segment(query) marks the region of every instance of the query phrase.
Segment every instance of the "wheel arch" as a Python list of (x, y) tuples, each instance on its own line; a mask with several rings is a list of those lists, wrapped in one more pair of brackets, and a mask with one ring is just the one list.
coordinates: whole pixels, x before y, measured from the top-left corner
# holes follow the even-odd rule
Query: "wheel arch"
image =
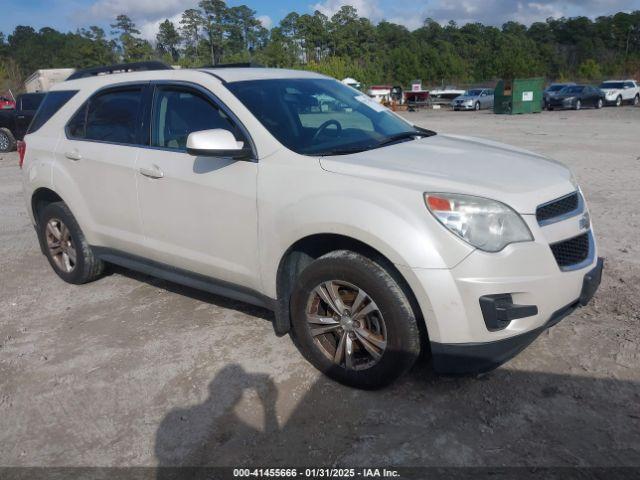
[(51, 189), (46, 187), (40, 187), (33, 192), (31, 196), (31, 207), (34, 219), (37, 225), (39, 221), (39, 212), (49, 204), (60, 201), (64, 201), (60, 195)]
[(280, 336), (288, 333), (291, 327), (289, 299), (297, 276), (314, 260), (330, 252), (338, 250), (346, 250), (353, 251), (362, 255), (377, 263), (387, 270), (403, 291), (409, 301), (417, 320), (421, 335), (421, 342), (428, 344), (428, 334), (422, 311), (415, 295), (408, 282), (390, 259), (377, 249), (362, 241), (347, 235), (332, 233), (319, 233), (306, 236), (298, 240), (286, 250), (279, 263), (276, 276), (276, 285), (277, 297), (274, 327), (276, 334)]

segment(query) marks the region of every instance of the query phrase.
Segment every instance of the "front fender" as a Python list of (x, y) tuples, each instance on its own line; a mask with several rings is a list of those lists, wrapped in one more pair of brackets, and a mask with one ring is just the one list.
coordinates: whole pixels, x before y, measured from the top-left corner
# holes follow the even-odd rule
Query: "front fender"
[[(405, 188), (323, 171), (316, 183), (322, 182), (324, 187), (313, 193), (307, 182), (305, 192), (297, 192), (305, 186), (290, 185), (286, 203), (282, 201), (269, 203), (260, 209), (260, 240), (263, 286), (266, 294), (275, 299), (278, 267), (284, 255), (299, 240), (318, 234), (337, 234), (357, 240), (378, 251), (394, 264), (411, 268), (434, 269), (452, 268), (472, 252), (473, 248), (446, 230), (431, 215), (425, 207), (421, 192)], [(273, 198), (283, 198), (281, 194)]]

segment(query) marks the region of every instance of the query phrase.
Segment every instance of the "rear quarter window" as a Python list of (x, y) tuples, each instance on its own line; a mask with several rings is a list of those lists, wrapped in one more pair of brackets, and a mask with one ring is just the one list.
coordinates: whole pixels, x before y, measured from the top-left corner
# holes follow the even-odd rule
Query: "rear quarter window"
[(73, 97), (78, 92), (77, 91), (56, 91), (48, 93), (40, 105), (27, 131), (27, 134), (33, 133), (39, 129)]

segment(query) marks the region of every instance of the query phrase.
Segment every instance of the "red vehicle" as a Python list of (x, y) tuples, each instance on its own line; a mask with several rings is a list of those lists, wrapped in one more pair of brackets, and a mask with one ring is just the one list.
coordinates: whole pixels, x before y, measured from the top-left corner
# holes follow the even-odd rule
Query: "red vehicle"
[(6, 96), (0, 95), (0, 109), (15, 109), (16, 104), (14, 99), (13, 101), (13, 99)]

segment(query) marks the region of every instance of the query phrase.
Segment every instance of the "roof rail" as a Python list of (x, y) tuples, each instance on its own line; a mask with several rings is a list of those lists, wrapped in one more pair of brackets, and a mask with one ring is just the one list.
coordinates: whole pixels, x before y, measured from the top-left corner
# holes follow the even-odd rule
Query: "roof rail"
[(234, 68), (265, 68), (264, 65), (252, 62), (241, 62), (239, 63), (232, 63), (212, 65), (206, 65), (199, 68), (213, 69)]
[(72, 80), (105, 74), (120, 73), (138, 71), (171, 70), (172, 67), (160, 61), (146, 61), (142, 62), (126, 63), (83, 69), (77, 71), (67, 78), (67, 80)]

